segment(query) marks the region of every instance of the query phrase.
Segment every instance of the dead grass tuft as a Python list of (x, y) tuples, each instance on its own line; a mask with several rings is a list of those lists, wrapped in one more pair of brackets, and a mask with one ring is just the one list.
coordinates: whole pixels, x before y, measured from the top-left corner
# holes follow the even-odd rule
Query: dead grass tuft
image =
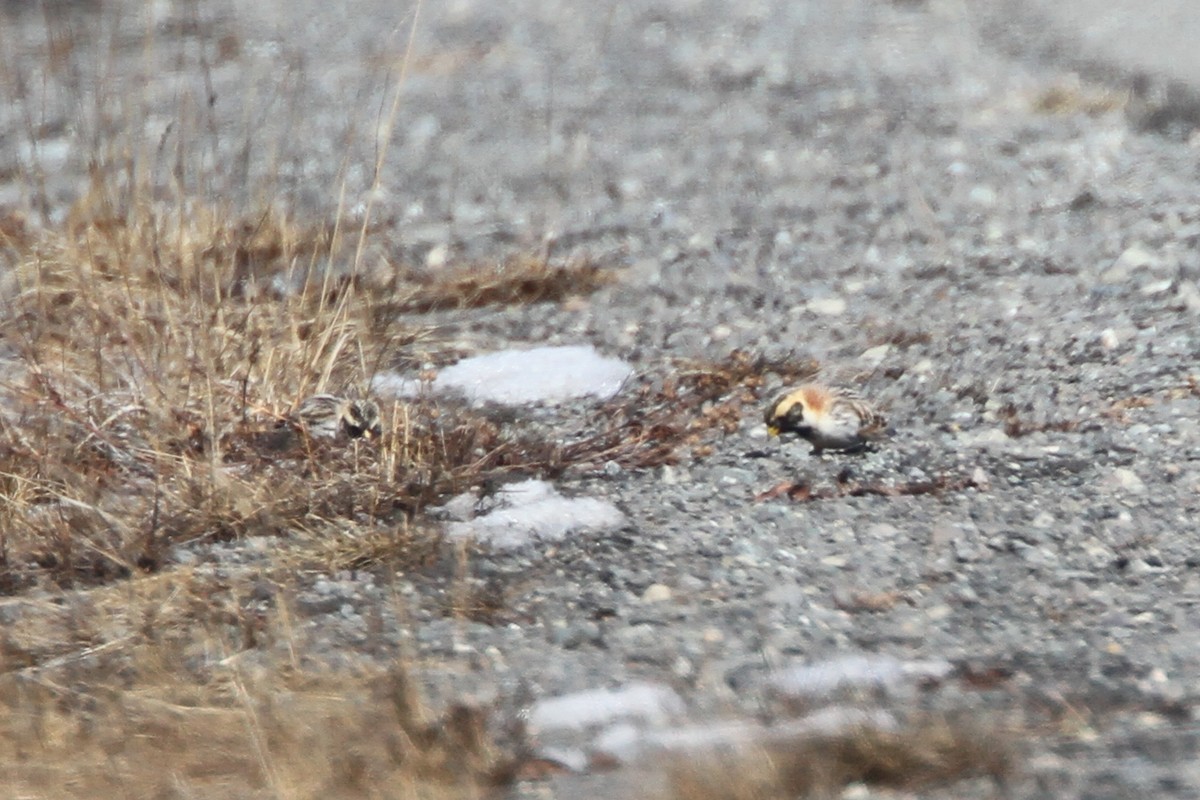
[(390, 667), (360, 666), (353, 670), (314, 667), (313, 651), (290, 625), (286, 609), (276, 603), (295, 574), (277, 566), (278, 590), (264, 611), (264, 577), (182, 568), (166, 574), (70, 594), (64, 602), (4, 601), (5, 628), (0, 638), (0, 759), (10, 793), (29, 798), (99, 797), (292, 798), (475, 798), (513, 780), (529, 750), (519, 720), (506, 719), (487, 709), (458, 703), (437, 714), (425, 706), (407, 669), (395, 661)]
[(68, 685), (6, 676), (0, 680), (0, 763), (6, 764), (6, 786), (17, 795), (30, 798), (150, 797), (241, 798), (477, 798), (512, 780), (518, 768), (520, 747), (501, 747), (496, 741), (485, 709), (456, 705), (440, 716), (431, 716), (413, 695), (405, 670), (289, 676), (278, 672), (268, 679), (255, 679), (236, 672), (202, 683), (181, 679), (175, 671), (155, 672), (164, 666), (161, 648), (141, 652), (117, 681)]
[(361, 552), (328, 552), (336, 565), (381, 559), (385, 541), (424, 557), (426, 537), (382, 536), (380, 530), (404, 525), (428, 503), (516, 468), (558, 471), (561, 453), (552, 444), (514, 441), (477, 413), (447, 414), (431, 403), (395, 404), (384, 440), (368, 444), (316, 441), (288, 423), (288, 415), (305, 396), (322, 392), (364, 394), (376, 369), (406, 360), (405, 351), (429, 332), (402, 322), (400, 312), (486, 304), (539, 302), (587, 292), (607, 281), (609, 273), (588, 262), (561, 269), (542, 258), (513, 259), (499, 269), (454, 272), (429, 281), (396, 279), (382, 287), (358, 279), (355, 255), (336, 225), (314, 228), (269, 211), (253, 219), (233, 219), (219, 209), (186, 202), (172, 206), (119, 187), (137, 183), (96, 175), (91, 192), (73, 208), (61, 230), (33, 233), (16, 217), (3, 227), (3, 246), (12, 263), (0, 336), (14, 357), (0, 363), (0, 492), (0, 590), (12, 592), (47, 576), (61, 585), (100, 582), (158, 568), (173, 545), (364, 525)]
[(803, 797), (837, 797), (848, 784), (861, 783), (896, 789), (916, 790), (952, 783), (969, 778), (988, 777), (1002, 783), (1010, 777), (1013, 767), (1013, 745), (1009, 736), (1002, 731), (943, 717), (932, 717), (912, 722), (897, 732), (872, 728), (831, 736), (806, 736), (732, 752), (677, 757), (669, 764), (671, 797), (686, 800), (767, 800)]
[(399, 286), (398, 297), (387, 306), (392, 313), (420, 313), (443, 310), (503, 305), (520, 305), (545, 302), (559, 302), (574, 296), (587, 295), (615, 281), (615, 272), (585, 259), (561, 265), (552, 262), (546, 257), (524, 255), (509, 258), (492, 266), (474, 264), (425, 274), (408, 286)]

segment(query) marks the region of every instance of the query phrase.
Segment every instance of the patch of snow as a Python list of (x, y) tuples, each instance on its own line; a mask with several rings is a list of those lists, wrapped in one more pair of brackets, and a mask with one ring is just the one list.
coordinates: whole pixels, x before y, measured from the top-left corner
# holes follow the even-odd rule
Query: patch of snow
[(620, 527), (625, 521), (625, 515), (610, 502), (594, 498), (563, 498), (547, 481), (527, 480), (503, 487), (496, 495), (498, 507), (484, 515), (468, 520), (450, 522), (446, 527), (447, 537), (454, 539), (472, 539), (499, 549), (513, 549), (539, 541), (559, 541), (571, 534), (585, 531), (602, 532)]
[(628, 723), (616, 723), (597, 736), (592, 745), (595, 752), (627, 764), (647, 755), (669, 752), (673, 753), (735, 749), (812, 739), (832, 738), (853, 735), (864, 730), (895, 731), (900, 727), (894, 716), (883, 710), (833, 706), (799, 718), (769, 725), (743, 720), (729, 720), (645, 730)]
[(530, 710), (529, 721), (532, 730), (536, 732), (551, 730), (579, 730), (589, 727), (608, 724), (618, 720), (635, 720), (644, 724), (661, 725), (684, 712), (684, 702), (676, 692), (666, 686), (648, 683), (634, 683), (615, 689), (593, 689), (538, 701)]
[(548, 761), (562, 768), (575, 773), (585, 773), (589, 770), (590, 762), (588, 754), (580, 748), (556, 747), (542, 746), (536, 748), (535, 753), (538, 758)]
[(770, 684), (778, 693), (795, 698), (825, 698), (839, 691), (893, 691), (916, 684), (944, 679), (954, 669), (951, 663), (943, 660), (903, 661), (886, 655), (851, 655), (815, 663), (796, 666), (782, 670), (771, 677)]
[(587, 396), (606, 399), (615, 395), (632, 373), (630, 365), (619, 359), (601, 356), (593, 346), (540, 347), (523, 350), (506, 350), (467, 358), (441, 370), (431, 384), (426, 386), (415, 380), (395, 373), (382, 373), (373, 381), (376, 391), (401, 397), (414, 397), (425, 389), (437, 394), (459, 393), (474, 405), (493, 403), (515, 406), (539, 403), (552, 404)]
[(427, 508), (427, 515), (436, 519), (445, 519), (457, 521), (468, 521), (474, 518), (480, 500), (473, 492), (464, 492), (451, 498), (441, 506), (435, 506)]

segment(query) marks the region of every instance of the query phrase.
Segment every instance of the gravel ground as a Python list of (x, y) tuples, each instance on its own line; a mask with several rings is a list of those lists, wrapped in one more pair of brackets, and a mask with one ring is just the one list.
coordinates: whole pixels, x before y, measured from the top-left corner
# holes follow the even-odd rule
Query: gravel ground
[[(421, 7), (415, 49), (373, 213), (387, 223), (386, 256), (421, 260), (525, 250), (552, 235), (556, 252), (580, 250), (624, 268), (620, 283), (575, 304), (435, 317), (467, 346), (591, 343), (652, 373), (679, 356), (720, 358), (734, 348), (813, 355), (840, 374), (863, 375), (863, 391), (887, 406), (898, 436), (866, 458), (811, 458), (805, 446), (769, 443), (757, 414), (700, 463), (570, 481), (563, 492), (612, 498), (630, 519), (621, 532), (477, 560), (478, 577), (502, 586), (512, 617), (496, 626), (445, 618), (433, 577), (399, 585), (414, 607), (393, 616), (395, 589), (359, 575), (326, 576), (296, 601), (311, 619), (314, 653), (375, 656), (398, 643), (422, 665), (433, 697), (562, 693), (644, 679), (677, 687), (697, 712), (756, 708), (769, 670), (855, 652), (1004, 667), (1014, 678), (970, 701), (1000, 711), (1088, 708), (1087, 735), (1046, 739), (1011, 790), (1014, 797), (1200, 796), (1195, 686), (1200, 678), (1200, 551), (1194, 541), (1200, 496), (1200, 390), (1192, 378), (1200, 374), (1200, 194), (1194, 141), (1133, 126), (1109, 86), (1084, 82), (1021, 44), (1023, 26), (973, 2), (840, 0), (768, 3), (634, 2), (584, 9), (569, 4), (458, 0)], [(388, 118), (390, 54), (403, 51), (413, 11), (364, 1), (347, 13), (299, 1), (252, 12), (202, 4), (206, 22), (239, 42), (211, 63), (216, 105), (206, 112), (195, 70), (203, 45), (163, 19), (164, 40), (183, 44), (115, 66), (109, 85), (133, 84), (151, 57), (182, 62), (146, 83), (144, 137), (155, 143), (179, 102), (177, 137), (219, 181), (274, 194), (292, 207), (319, 214), (337, 207), (343, 177), (349, 206), (369, 198), (377, 121)], [(46, 206), (51, 214), (78, 189), (83, 141), (108, 118), (74, 122), (92, 75), (67, 88), (46, 87)], [(754, 501), (767, 488), (799, 477), (827, 486), (847, 463), (862, 481), (972, 477), (977, 487), (919, 496)], [(564, 796), (623, 796), (621, 775), (540, 788)], [(855, 597), (894, 592), (898, 602), (880, 611), (855, 608)], [(577, 425), (582, 406), (547, 415), (547, 424)], [(227, 134), (212, 142), (202, 132), (210, 113)], [(954, 796), (993, 796), (982, 783)], [(221, 555), (223, 562), (260, 557), (248, 551)], [(32, 190), (7, 186), (8, 201)]]

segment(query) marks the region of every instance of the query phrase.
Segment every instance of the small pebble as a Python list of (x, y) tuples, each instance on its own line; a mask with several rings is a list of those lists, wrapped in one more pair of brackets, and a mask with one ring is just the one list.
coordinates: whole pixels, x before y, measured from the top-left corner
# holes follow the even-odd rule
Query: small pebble
[(655, 603), (664, 602), (670, 600), (672, 596), (672, 590), (664, 584), (659, 583), (655, 583), (646, 588), (640, 599), (645, 603)]

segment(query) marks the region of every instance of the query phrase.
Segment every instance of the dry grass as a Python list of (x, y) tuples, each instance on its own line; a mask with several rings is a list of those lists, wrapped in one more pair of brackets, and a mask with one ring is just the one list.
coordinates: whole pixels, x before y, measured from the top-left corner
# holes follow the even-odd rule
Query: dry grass
[[(771, 363), (740, 353), (719, 364), (691, 364), (661, 382), (649, 381), (595, 413), (566, 444), (494, 422), (481, 413), (424, 400), (391, 403), (383, 409), (383, 436), (372, 442), (323, 442), (290, 432), (285, 420), (302, 399), (315, 393), (368, 394), (376, 371), (425, 361), (432, 333), (415, 315), (465, 308), (559, 302), (594, 291), (613, 279), (613, 270), (585, 259), (561, 263), (546, 252), (427, 272), (375, 258), (370, 225), (300, 221), (272, 209), (247, 216), (213, 200), (217, 179), (166, 146), (168, 128), (153, 155), (141, 143), (96, 137), (90, 188), (62, 220), (42, 228), (7, 208), (0, 212), (0, 702), (0, 765), (11, 796), (33, 797), (473, 798), (513, 779), (524, 763), (519, 725), (498, 739), (485, 713), (462, 705), (433, 718), (420, 706), (404, 669), (328, 673), (312, 668), (289, 624), (285, 598), (305, 571), (379, 567), (379, 573), (418, 573), (445, 556), (443, 544), (421, 521), (421, 509), (467, 488), (504, 481), (513, 472), (548, 475), (601, 468), (609, 460), (636, 469), (704, 455), (714, 433), (732, 430), (772, 369), (790, 378), (812, 374), (813, 364)], [(265, 564), (240, 577), (176, 565), (176, 547), (271, 536), (281, 544)], [(457, 600), (447, 613), (478, 619), (506, 619), (504, 591), (490, 584)], [(35, 67), (92, 74), (88, 54), (67, 37)], [(52, 219), (46, 184), (37, 167), (16, 176), (31, 187), (31, 205)], [(228, 31), (217, 41), (217, 59), (236, 59), (240, 40)], [(143, 130), (143, 119), (106, 124), (103, 130)], [(194, 135), (185, 118), (171, 135), (182, 141)], [(84, 109), (93, 101), (82, 89), (70, 104)], [(263, 584), (274, 594), (266, 605), (254, 599)], [(11, 62), (2, 78), (23, 85)], [(42, 137), (30, 115), (29, 143)]]
[(679, 800), (766, 800), (807, 797), (837, 797), (848, 784), (859, 783), (894, 789), (918, 790), (976, 777), (989, 777), (1002, 785), (1011, 776), (1013, 765), (1013, 743), (1007, 735), (997, 729), (943, 717), (929, 717), (913, 721), (895, 731), (868, 728), (839, 735), (799, 737), (754, 748), (742, 748), (729, 752), (677, 757), (670, 765), (670, 796)]
[[(712, 430), (733, 430), (771, 369), (790, 378), (812, 374), (814, 364), (770, 363), (739, 352), (720, 364), (692, 364), (609, 404), (564, 446), (497, 425), (478, 413), (419, 400), (384, 408), (384, 436), (377, 444), (333, 445), (280, 434), (279, 425), (302, 398), (318, 392), (365, 393), (376, 370), (410, 360), (409, 351), (428, 337), (428, 330), (407, 322), (413, 311), (494, 303), (516, 304), (561, 299), (603, 286), (612, 274), (592, 264), (552, 265), (544, 257), (512, 258), (499, 267), (457, 268), (406, 282), (401, 268), (384, 284), (361, 281), (338, 226), (306, 226), (271, 212), (246, 221), (192, 203), (171, 207), (113, 187), (133, 183), (98, 180), (61, 229), (33, 233), (16, 217), (3, 227), (9, 261), (3, 341), (14, 354), (0, 378), (0, 489), (7, 501), (0, 511), (0, 589), (15, 590), (48, 576), (61, 585), (107, 581), (160, 567), (173, 544), (330, 529), (347, 520), (369, 529), (408, 524), (426, 504), (517, 471), (554, 476), (570, 468), (593, 469), (611, 460), (631, 468), (673, 462), (683, 447), (704, 456), (704, 439)], [(378, 556), (384, 537), (374, 535), (365, 553), (339, 555), (338, 563), (366, 563)], [(408, 534), (382, 548), (414, 545)]]
[[(15, 356), (0, 379), (0, 488), (7, 501), (0, 512), (0, 586), (13, 591), (48, 573), (60, 584), (111, 579), (158, 566), (170, 544), (326, 528), (337, 519), (393, 526), (430, 501), (519, 462), (555, 469), (557, 454), (531, 443), (521, 459), (493, 424), (475, 414), (450, 415), (429, 403), (397, 404), (386, 410), (386, 435), (378, 445), (332, 445), (279, 434), (279, 424), (303, 397), (319, 392), (364, 393), (379, 366), (398, 362), (427, 332), (399, 321), (396, 285), (365, 287), (353, 272), (336, 228), (311, 229), (269, 213), (251, 221), (226, 219), (217, 209), (192, 207), (168, 210), (98, 185), (73, 211), (64, 230), (32, 235), (18, 219), (11, 220), (4, 238), (11, 261), (2, 339)], [(511, 270), (475, 270), (488, 277), (467, 288), (468, 270), (405, 287), (403, 308), (436, 308), (459, 296), (463, 304), (541, 301), (602, 284), (600, 269), (587, 266), (583, 283), (565, 277), (576, 272), (531, 259), (513, 261)]]
[[(611, 460), (633, 468), (669, 463), (683, 445), (695, 447), (712, 428), (732, 430), (767, 370), (807, 376), (813, 365), (771, 364), (738, 352), (723, 364), (689, 366), (666, 380), (611, 403), (572, 443), (562, 446), (500, 428), (482, 415), (416, 401), (385, 408), (385, 432), (379, 444), (333, 445), (279, 434), (279, 424), (302, 397), (322, 391), (364, 393), (376, 368), (396, 361), (426, 332), (400, 324), (394, 304), (337, 272), (337, 233), (315, 232), (268, 214), (250, 224), (194, 208), (184, 216), (105, 196), (98, 190), (78, 207), (66, 232), (10, 238), (16, 254), (4, 339), (20, 355), (5, 377), (0, 434), (0, 488), (8, 501), (0, 513), (0, 585), (11, 591), (48, 574), (61, 584), (102, 581), (158, 567), (172, 544), (328, 529), (341, 519), (370, 528), (408, 522), (426, 504), (516, 470), (555, 475), (570, 467), (593, 468)], [(587, 266), (582, 284), (537, 260), (515, 261), (510, 272), (489, 272), (486, 285), (476, 280), (462, 302), (529, 302), (594, 288), (602, 283), (598, 269)], [(436, 307), (465, 291), (461, 276), (410, 286), (405, 307)]]
[(563, 301), (572, 297), (589, 294), (615, 280), (613, 271), (584, 259), (568, 264), (552, 263), (547, 256), (527, 256), (507, 258), (490, 268), (481, 268), (477, 265), (461, 266), (430, 274), (418, 274), (408, 284), (395, 286), (395, 298), (387, 306), (392, 313), (419, 313), (442, 310)]
[[(246, 222), (195, 204), (170, 210), (97, 184), (60, 229), (36, 231), (12, 214), (0, 228), (7, 269), (0, 343), (6, 351), (0, 394), (0, 590), (10, 596), (35, 587), (84, 589), (55, 602), (9, 601), (0, 646), (0, 759), (11, 791), (26, 797), (162, 796), (213, 797), (472, 797), (511, 778), (515, 761), (494, 747), (483, 712), (462, 706), (427, 721), (399, 669), (389, 674), (324, 675), (298, 662), (243, 672), (238, 666), (243, 654), (303, 650), (272, 615), (254, 609), (247, 587), (178, 567), (159, 574), (175, 545), (285, 535), (294, 545), (257, 572), (272, 585), (292, 586), (305, 566), (329, 571), (371, 564), (415, 572), (440, 556), (438, 537), (413, 521), (422, 505), (506, 468), (514, 449), (484, 417), (417, 402), (385, 408), (385, 436), (373, 443), (318, 442), (279, 425), (302, 397), (318, 392), (367, 393), (372, 373), (424, 338), (423, 328), (402, 323), (379, 289), (356, 278), (336, 227), (312, 229), (271, 213)], [(527, 275), (517, 270), (513, 298), (526, 298)], [(414, 289), (440, 298), (447, 287), (435, 283)]]
[(485, 710), (459, 705), (436, 717), (422, 708), (403, 669), (321, 674), (312, 671), (215, 669), (201, 676), (186, 663), (197, 660), (175, 643), (141, 643), (126, 648), (123, 667), (108, 674), (94, 666), (76, 679), (52, 680), (36, 672), (11, 672), (0, 678), (0, 763), (4, 764), (6, 788), (15, 796), (34, 798), (92, 797), (293, 798), (474, 798), (512, 780), (523, 758), (519, 737), (506, 748), (499, 746)]
[[(811, 375), (814, 364), (772, 363), (738, 352), (722, 363), (682, 365), (664, 380), (649, 380), (597, 411), (566, 444), (472, 410), (425, 400), (392, 403), (383, 409), (383, 434), (377, 441), (319, 442), (283, 424), (302, 397), (318, 392), (367, 393), (375, 370), (412, 360), (411, 348), (430, 346), (428, 330), (406, 321), (417, 310), (558, 300), (600, 287), (607, 274), (593, 265), (554, 266), (539, 258), (515, 259), (474, 279), (465, 267), (407, 284), (360, 280), (337, 226), (310, 227), (271, 213), (247, 221), (194, 203), (172, 208), (98, 182), (60, 229), (35, 230), (13, 215), (0, 226), (5, 272), (0, 408), (0, 594), (30, 596), (28, 589), (73, 589), (69, 600), (34, 608), (15, 599), (0, 641), (0, 763), (21, 796), (468, 797), (511, 779), (522, 766), (513, 736), (502, 754), (477, 709), (453, 708), (444, 719), (418, 721), (412, 696), (396, 694), (403, 675), (323, 675), (297, 662), (256, 670), (239, 669), (243, 655), (303, 651), (272, 612), (255, 611), (249, 587), (173, 565), (172, 550), (181, 545), (273, 536), (286, 543), (257, 574), (274, 587), (294, 586), (303, 571), (375, 567), (413, 574), (445, 560), (447, 550), (420, 517), (421, 508), (471, 487), (503, 482), (513, 472), (551, 476), (617, 462), (634, 469), (704, 455), (712, 436), (734, 428), (772, 370), (789, 379)], [(446, 609), (449, 614), (484, 620), (509, 618), (503, 592), (489, 585)]]
[(328, 670), (316, 667), (286, 608), (287, 571), (276, 567), (277, 592), (263, 607), (260, 577), (226, 577), (221, 572), (184, 569), (67, 595), (57, 602), (9, 601), (1, 608), (7, 622), (0, 643), (0, 758), (8, 790), (21, 797), (471, 798), (514, 779), (528, 752), (520, 722), (496, 717), (485, 709), (457, 705), (436, 716), (424, 707), (404, 666)]

